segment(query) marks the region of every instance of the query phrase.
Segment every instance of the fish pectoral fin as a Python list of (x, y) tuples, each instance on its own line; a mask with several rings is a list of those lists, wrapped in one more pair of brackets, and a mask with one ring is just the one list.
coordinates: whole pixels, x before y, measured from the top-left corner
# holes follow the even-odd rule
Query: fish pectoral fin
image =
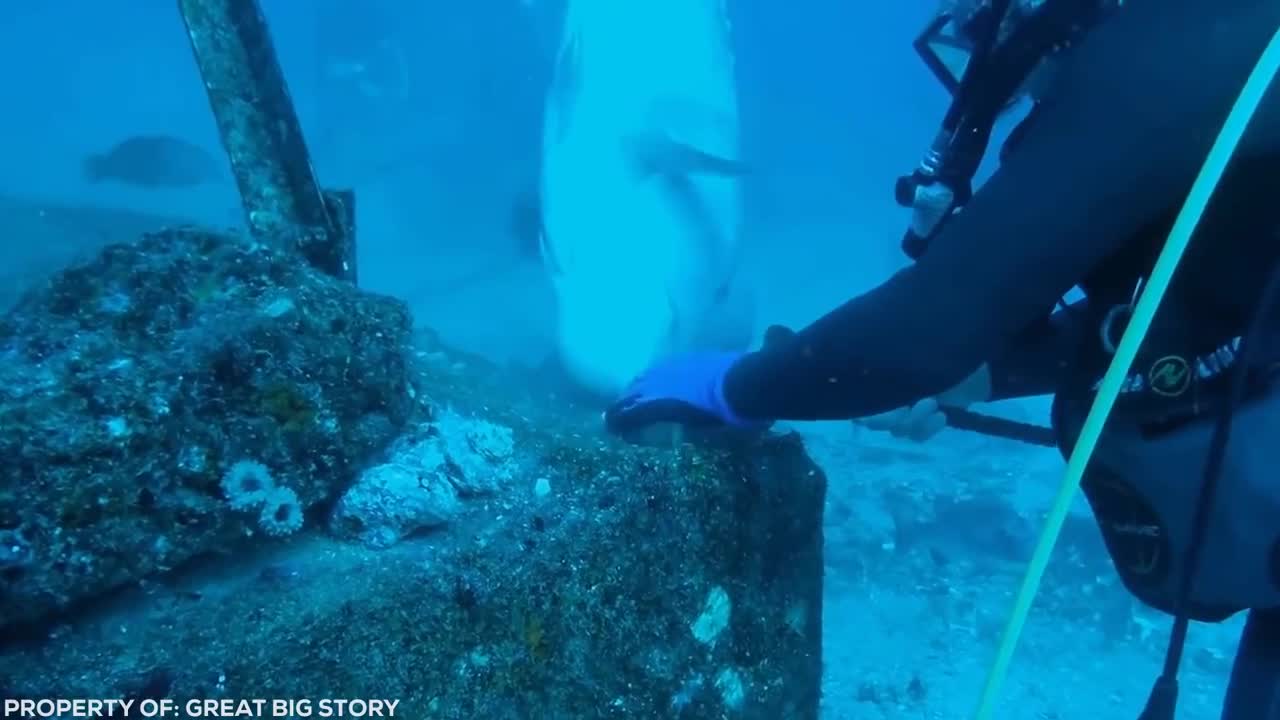
[(632, 151), (638, 166), (643, 173), (671, 176), (683, 176), (700, 174), (724, 177), (740, 177), (749, 173), (749, 167), (740, 160), (718, 156), (689, 144), (676, 141), (667, 134), (656, 131), (652, 131), (635, 136), (632, 140)]

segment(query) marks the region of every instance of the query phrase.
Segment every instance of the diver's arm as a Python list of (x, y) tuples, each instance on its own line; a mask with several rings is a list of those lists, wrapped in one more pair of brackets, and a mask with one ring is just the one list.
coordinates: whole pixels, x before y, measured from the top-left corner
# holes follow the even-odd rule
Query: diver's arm
[[(1096, 329), (1087, 313), (1087, 300), (1081, 300), (1055, 313), (1043, 323), (1037, 323), (1022, 333), (1005, 352), (995, 357), (985, 368), (989, 384), (984, 402), (1051, 394), (1062, 387), (1062, 382), (1081, 346), (1084, 334)], [(940, 404), (947, 405), (945, 392), (938, 399)]]
[(964, 410), (977, 403), (1050, 394), (1063, 387), (1064, 375), (1070, 367), (1066, 360), (1078, 355), (1081, 329), (1088, 326), (1088, 319), (1080, 313), (1082, 303), (1052, 316), (1028, 329), (1010, 350), (991, 362), (984, 364), (957, 385), (935, 396), (895, 410), (854, 420), (872, 429), (886, 431), (896, 436), (921, 441), (929, 439), (945, 427), (948, 421), (942, 410), (949, 408)]
[(1132, 4), (1085, 40), (1067, 61), (1036, 122), (1003, 166), (934, 240), (924, 257), (877, 288), (841, 306), (785, 341), (744, 357), (727, 372), (722, 390), (729, 407), (742, 418), (810, 420), (860, 417), (888, 411), (940, 393), (962, 381), (985, 361), (1015, 344), (1019, 332), (1047, 312), (1061, 296), (1154, 219), (1173, 211), (1186, 193), (1220, 125), (1274, 25), (1255, 27), (1263, 4), (1249, 0), (1180, 0)]
[(1023, 331), (1011, 347), (990, 362), (984, 364), (959, 384), (937, 395), (934, 399), (939, 406), (965, 409), (973, 403), (988, 402), (1052, 394), (1061, 388), (1072, 359), (1077, 356), (1083, 340), (1082, 334), (1092, 329), (1091, 318), (1087, 313), (1088, 300), (1081, 300), (1053, 314), (1048, 318)]

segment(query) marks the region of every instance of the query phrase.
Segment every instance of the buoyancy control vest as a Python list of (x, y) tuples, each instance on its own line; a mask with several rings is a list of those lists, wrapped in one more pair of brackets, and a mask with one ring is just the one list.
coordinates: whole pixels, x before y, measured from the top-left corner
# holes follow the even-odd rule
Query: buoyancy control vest
[[(1196, 264), (1172, 284), (1140, 349), (1082, 481), (1082, 489), (1094, 513), (1113, 562), (1127, 589), (1145, 604), (1175, 614), (1188, 546), (1195, 541), (1195, 517), (1214, 425), (1226, 411), (1232, 412), (1233, 430), (1227, 446), (1187, 613), (1192, 620), (1219, 621), (1243, 609), (1280, 607), (1280, 321), (1280, 312), (1260, 305), (1268, 272), (1280, 258), (1280, 213), (1264, 192), (1242, 197), (1277, 157), (1261, 162), (1245, 158), (1220, 188), (1221, 208), (1210, 208), (1189, 252)], [(1052, 421), (1063, 456), (1069, 456), (1154, 255), (1135, 242), (1136, 251), (1086, 283), (1087, 307), (1075, 321), (1086, 324), (1073, 370), (1055, 396)], [(1247, 367), (1240, 367), (1242, 342), (1250, 327), (1256, 328)], [(1240, 407), (1230, 408), (1233, 374), (1243, 372)], [(1247, 278), (1225, 276), (1247, 264), (1264, 268)], [(1225, 262), (1224, 251), (1242, 262)]]

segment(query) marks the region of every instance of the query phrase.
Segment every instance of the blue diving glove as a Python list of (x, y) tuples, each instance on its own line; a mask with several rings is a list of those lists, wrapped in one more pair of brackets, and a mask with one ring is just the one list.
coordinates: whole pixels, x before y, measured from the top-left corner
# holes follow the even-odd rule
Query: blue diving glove
[(708, 352), (680, 355), (659, 362), (634, 380), (616, 401), (604, 413), (606, 428), (613, 433), (626, 434), (656, 423), (673, 422), (691, 426), (724, 425), (741, 428), (766, 428), (768, 424), (739, 418), (729, 407), (723, 393), (724, 376), (743, 353)]

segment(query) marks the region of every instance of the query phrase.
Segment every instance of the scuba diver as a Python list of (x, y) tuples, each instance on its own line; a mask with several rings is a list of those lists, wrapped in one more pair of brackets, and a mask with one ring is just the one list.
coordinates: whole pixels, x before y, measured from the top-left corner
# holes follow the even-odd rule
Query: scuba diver
[[(944, 405), (1053, 394), (1052, 428), (1058, 447), (1070, 454), (1134, 306), (1220, 129), (1280, 23), (1280, 1), (1260, 0), (984, 0), (949, 8), (922, 35), (915, 47), (952, 94), (952, 106), (920, 168), (897, 182), (898, 201), (914, 211), (903, 245), (913, 264), (795, 333), (772, 327), (758, 352), (683, 354), (660, 361), (640, 376), (603, 415), (608, 430), (625, 436), (657, 421), (763, 430), (773, 422), (865, 418), (936, 398)], [(1280, 325), (1275, 317), (1280, 258), (1280, 210), (1275, 169), (1280, 161), (1280, 84), (1273, 77), (1213, 194), (1126, 379), (1081, 483), (1124, 586), (1141, 601), (1177, 617), (1164, 669), (1141, 718), (1172, 719), (1177, 673), (1188, 621), (1217, 622), (1248, 611), (1223, 708), (1222, 720), (1280, 720), (1280, 395)], [(1033, 107), (1001, 148), (999, 170), (976, 191), (970, 186), (997, 117), (1025, 93)], [(1076, 287), (1084, 298), (1070, 305), (1061, 299)], [(962, 71), (947, 61), (952, 54), (965, 60)]]

